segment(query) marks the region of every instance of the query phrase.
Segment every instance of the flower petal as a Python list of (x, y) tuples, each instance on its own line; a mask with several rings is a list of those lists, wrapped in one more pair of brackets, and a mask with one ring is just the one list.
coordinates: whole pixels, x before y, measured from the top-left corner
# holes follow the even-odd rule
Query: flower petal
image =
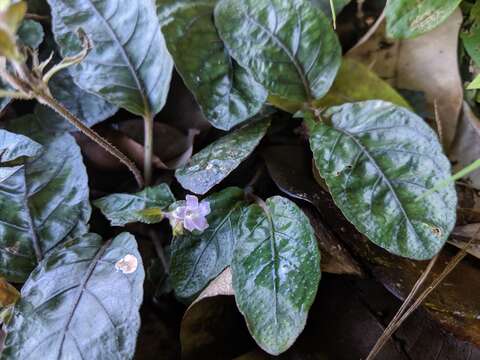
[(205, 216), (211, 213), (210, 203), (208, 201), (204, 200), (200, 203), (199, 207), (199, 211), (200, 215)]
[(198, 199), (196, 196), (190, 195), (186, 195), (186, 207), (191, 210), (193, 210), (198, 207)]

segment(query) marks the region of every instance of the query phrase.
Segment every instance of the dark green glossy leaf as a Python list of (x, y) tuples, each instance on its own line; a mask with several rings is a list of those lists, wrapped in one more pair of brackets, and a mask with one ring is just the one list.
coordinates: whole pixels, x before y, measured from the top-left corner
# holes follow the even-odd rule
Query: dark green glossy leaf
[(112, 226), (122, 226), (134, 222), (141, 222), (149, 224), (157, 223), (163, 220), (163, 211), (175, 202), (175, 198), (167, 184), (161, 184), (154, 187), (148, 187), (141, 191), (135, 194), (114, 194), (98, 199), (94, 203), (110, 221)]
[(87, 232), (91, 209), (89, 202), (88, 177), (82, 159), (80, 150), (73, 137), (67, 133), (55, 134), (44, 132), (35, 116), (30, 115), (10, 121), (7, 130), (27, 136), (43, 146), (43, 152), (37, 157), (27, 160), (24, 165), (0, 184), (0, 274), (11, 281), (22, 283), (45, 254), (59, 244), (74, 236)]
[(44, 37), (44, 32), (41, 24), (33, 20), (24, 20), (21, 25), (19, 29), (17, 34), (20, 41), (23, 45), (27, 46), (32, 49), (37, 49), (43, 41)]
[(476, 2), (470, 11), (469, 17), (466, 22), (466, 29), (463, 30), (461, 34), (461, 38), (468, 54), (473, 60), (477, 66), (480, 66), (480, 6), (480, 2)]
[(396, 38), (409, 38), (417, 36), (427, 32), (438, 26), (449, 17), (460, 4), (461, 0), (425, 0), (421, 1), (413, 0), (397, 0), (393, 1), (388, 1), (386, 7), (385, 11), (387, 23), (387, 35)]
[(256, 114), (266, 100), (267, 94), (264, 88), (256, 82), (248, 72), (237, 64), (230, 57), (217, 33), (213, 19), (213, 9), (218, 0), (157, 0), (158, 11), (163, 13), (162, 17), (167, 24), (161, 27), (166, 39), (168, 48), (174, 59), (176, 68), (182, 76), (188, 88), (193, 92), (207, 119), (216, 127), (223, 130), (228, 130)]
[(137, 333), (140, 326), (139, 308), (142, 302), (143, 294), (144, 269), (135, 239), (131, 234), (123, 233), (104, 243), (97, 234), (88, 234), (69, 242), (48, 255), (36, 268), (22, 289), (20, 302), (16, 305), (13, 316), (7, 327), (7, 337), (1, 359), (70, 359), (74, 360), (91, 359), (120, 360), (133, 358)]
[[(411, 108), (408, 102), (394, 89), (366, 66), (356, 60), (344, 58), (336, 78), (332, 86), (326, 95), (322, 99), (314, 101), (314, 108), (325, 108), (350, 102), (376, 99), (388, 101), (407, 108)], [(293, 113), (302, 109), (302, 102), (289, 101), (275, 96), (269, 96), (269, 103), (285, 111)]]
[(307, 0), (221, 0), (217, 5), (215, 11), (215, 21), (220, 34), (231, 54), (237, 62), (249, 70), (256, 79), (269, 90), (270, 94), (280, 96), (289, 100), (308, 102), (322, 97), (331, 86), (341, 62), (341, 50), (339, 42), (327, 17)]
[(168, 91), (172, 69), (172, 60), (167, 51), (154, 6), (153, 1), (135, 0), (128, 1), (114, 0), (48, 0), (52, 11), (52, 21), (54, 35), (63, 56), (71, 56), (82, 50), (76, 33), (79, 28), (83, 29), (93, 44), (93, 48), (87, 57), (79, 64), (68, 68), (76, 83), (85, 90), (93, 93), (120, 107), (140, 116), (158, 113), (164, 105)]
[(217, 277), (226, 267), (230, 265), (234, 246), (236, 238), (235, 233), (239, 217), (244, 206), (244, 192), (238, 188), (227, 188), (206, 198), (210, 202), (211, 212), (207, 217), (209, 226), (203, 233), (188, 233), (174, 239), (171, 248), (171, 279), (177, 296), (187, 299), (192, 297), (206, 287), (210, 281)]
[(456, 193), (452, 184), (421, 199), (419, 197), (438, 182), (451, 176), (451, 167), (434, 132), (420, 117), (405, 109), (383, 101), (365, 101), (331, 108), (322, 115), (332, 126), (322, 123), (312, 124), (310, 142), (316, 165), (320, 174), (325, 180), (335, 201), (346, 217), (351, 222), (374, 243), (395, 254), (415, 259), (427, 259), (433, 257), (440, 250), (454, 226), (456, 215)]
[(267, 200), (265, 206), (251, 205), (241, 219), (232, 264), (233, 286), (238, 307), (245, 317), (250, 332), (260, 347), (271, 354), (276, 355), (288, 349), (293, 343), (305, 326), (308, 311), (314, 300), (320, 278), (320, 257), (314, 232), (308, 219), (294, 203), (284, 198), (276, 196)]
[(27, 159), (39, 155), (42, 151), (42, 146), (36, 142), (23, 135), (15, 134), (5, 130), (0, 129), (0, 183), (19, 170)]
[(247, 125), (221, 138), (200, 151), (192, 157), (185, 167), (177, 170), (175, 174), (177, 179), (183, 187), (197, 194), (204, 194), (221, 181), (245, 160), (253, 151), (264, 136), (270, 124), (270, 119), (267, 118)]
[[(83, 90), (74, 83), (73, 79), (67, 70), (63, 70), (55, 74), (49, 82), (49, 88), (53, 96), (57, 100), (81, 120), (85, 124), (90, 127), (112, 116), (117, 112), (118, 108), (99, 97)], [(59, 131), (72, 131), (76, 129), (62, 117), (48, 107), (38, 104), (36, 104), (35, 113), (42, 121), (48, 129)]]

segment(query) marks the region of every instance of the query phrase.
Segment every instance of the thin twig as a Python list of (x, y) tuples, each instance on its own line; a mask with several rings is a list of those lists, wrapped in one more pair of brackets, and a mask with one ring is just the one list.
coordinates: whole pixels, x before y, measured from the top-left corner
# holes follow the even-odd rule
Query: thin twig
[(480, 230), (480, 228), (471, 238), (469, 242), (452, 258), (445, 268), (431, 284), (424, 290), (410, 307), (404, 313), (397, 321), (391, 322), (366, 359), (367, 360), (373, 360), (378, 354), (391, 336), (403, 323), (421, 304), (428, 296), (462, 260), (467, 254), (469, 248), (476, 238)]
[(426, 280), (438, 258), (438, 254), (435, 257), (431, 259), (425, 270), (414, 285), (412, 289), (393, 318), (385, 329), (381, 336), (377, 341), (366, 360), (370, 360), (373, 359), (384, 344), (388, 340), (390, 336), (389, 334), (393, 327), (396, 323), (401, 317), (412, 301)]

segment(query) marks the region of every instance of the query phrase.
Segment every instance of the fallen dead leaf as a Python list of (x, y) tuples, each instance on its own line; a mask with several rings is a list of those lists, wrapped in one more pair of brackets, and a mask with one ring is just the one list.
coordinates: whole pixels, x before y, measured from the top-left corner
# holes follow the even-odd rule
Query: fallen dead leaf
[[(480, 121), (466, 102), (464, 102), (462, 115), (460, 119), (458, 129), (455, 137), (450, 155), (451, 160), (455, 163), (454, 170), (456, 171), (460, 170), (480, 158)], [(475, 189), (480, 190), (480, 169), (463, 178), (468, 180)]]
[[(181, 323), (180, 338), (182, 350), (182, 359), (188, 360), (192, 359), (230, 359), (248, 350), (253, 341), (249, 335), (242, 316), (236, 308), (233, 293), (230, 268), (227, 268), (214, 280), (210, 284), (189, 307), (185, 313)], [(233, 343), (227, 339), (236, 339)]]
[[(385, 37), (385, 21), (380, 18), (375, 31), (369, 34), (370, 38), (362, 40), (363, 42), (349, 51), (346, 56), (356, 59), (371, 67), (378, 75), (390, 83), (395, 89), (421, 91), (425, 93), (430, 113), (438, 113), (439, 118), (437, 120), (441, 127), (442, 141), (446, 150), (450, 149), (454, 139), (461, 110), (463, 98), (463, 90), (457, 58), (458, 35), (462, 22), (462, 15), (458, 8), (441, 26), (426, 34), (413, 39), (403, 40), (393, 40)], [(435, 102), (439, 108), (435, 110)]]

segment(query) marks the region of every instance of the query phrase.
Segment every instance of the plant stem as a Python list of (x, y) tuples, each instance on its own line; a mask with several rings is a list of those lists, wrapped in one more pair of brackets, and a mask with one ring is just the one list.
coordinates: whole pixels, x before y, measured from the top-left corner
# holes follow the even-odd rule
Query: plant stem
[(153, 142), (154, 122), (152, 114), (149, 113), (143, 116), (144, 122), (144, 173), (145, 183), (147, 186), (151, 184), (152, 178), (152, 169), (153, 147)]
[(63, 117), (85, 135), (109, 153), (115, 157), (129, 169), (134, 176), (139, 187), (143, 189), (144, 183), (142, 175), (134, 163), (125, 155), (112, 144), (84, 124), (74, 115), (59, 102), (48, 94), (42, 92), (35, 95), (39, 102), (49, 107)]

